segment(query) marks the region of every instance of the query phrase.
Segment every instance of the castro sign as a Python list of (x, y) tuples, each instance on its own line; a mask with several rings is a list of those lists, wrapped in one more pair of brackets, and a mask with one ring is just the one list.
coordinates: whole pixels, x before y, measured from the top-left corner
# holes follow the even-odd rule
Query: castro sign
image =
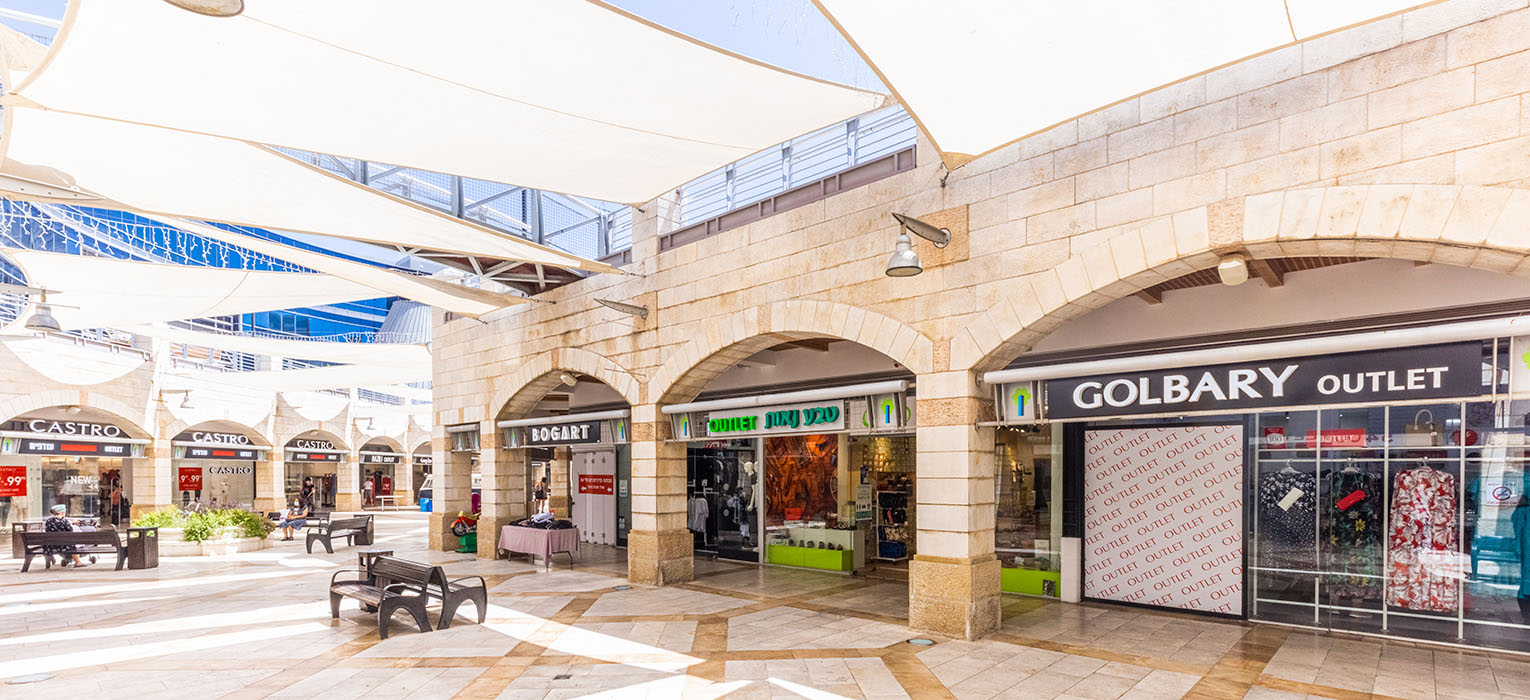
[(1078, 418), (1200, 411), (1230, 411), (1253, 408), (1400, 401), (1477, 396), (1483, 392), (1482, 377), (1483, 345), (1478, 341), (1421, 347), (1317, 356), (1274, 361), (1243, 363), (1051, 380), (1046, 382), (1047, 418)]

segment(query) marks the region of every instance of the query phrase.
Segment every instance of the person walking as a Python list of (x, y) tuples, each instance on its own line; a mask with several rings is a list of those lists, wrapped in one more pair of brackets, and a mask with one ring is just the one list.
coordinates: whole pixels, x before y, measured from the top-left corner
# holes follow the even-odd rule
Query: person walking
[(537, 513), (546, 512), (547, 507), (548, 489), (546, 477), (541, 477), (535, 487), (534, 494), (535, 508)]

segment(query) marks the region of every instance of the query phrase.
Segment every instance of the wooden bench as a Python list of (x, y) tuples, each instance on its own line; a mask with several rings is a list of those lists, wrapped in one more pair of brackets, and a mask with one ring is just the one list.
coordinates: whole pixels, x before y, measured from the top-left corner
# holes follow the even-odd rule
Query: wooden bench
[[(428, 589), (440, 568), (392, 557), (379, 557), (370, 564), (365, 571), (355, 570), (338, 572), (333, 575), (329, 589), (332, 619), (338, 618), (341, 599), (349, 597), (358, 600), (366, 611), (375, 609), (378, 616), (378, 629), (380, 638), (387, 639), (389, 620), (397, 610), (409, 611), (421, 633), (432, 631), (427, 615)], [(341, 574), (365, 573), (366, 578), (338, 580)]]
[(20, 572), (27, 572), (34, 557), (41, 555), (45, 557), (45, 568), (51, 568), (53, 554), (45, 554), (45, 549), (52, 547), (71, 547), (73, 551), (57, 553), (61, 556), (70, 556), (74, 554), (113, 554), (117, 557), (115, 570), (122, 570), (127, 560), (126, 548), (115, 529), (106, 529), (86, 532), (79, 531), (59, 532), (21, 532), (24, 549), (24, 561)]
[[(487, 593), (486, 582), (481, 576), (468, 576), (455, 579), (448, 579), (442, 567), (433, 567), (432, 585), (426, 589), (427, 595), (442, 601), (442, 608), (437, 629), (448, 629), (461, 602), (471, 601), (475, 605), (478, 615), (478, 623), (482, 625), (486, 618)], [(476, 585), (465, 585), (460, 582), (476, 579), (480, 582)]]
[(315, 532), (307, 532), (305, 544), (308, 553), (312, 553), (313, 544), (317, 541), (322, 543), (327, 553), (333, 553), (332, 539), (344, 537), (347, 545), (372, 545), (372, 515), (359, 516), (328, 520)]

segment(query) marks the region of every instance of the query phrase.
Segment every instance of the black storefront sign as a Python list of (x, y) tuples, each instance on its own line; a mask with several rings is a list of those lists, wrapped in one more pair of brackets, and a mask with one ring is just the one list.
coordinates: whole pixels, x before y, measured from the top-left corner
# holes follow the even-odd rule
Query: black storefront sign
[(418, 466), (433, 466), (433, 455), (414, 455), (413, 460), (414, 464)]
[(90, 443), (28, 438), (21, 438), (18, 454), (126, 457), (131, 456), (131, 445), (111, 443)]
[(185, 459), (233, 460), (252, 461), (259, 459), (259, 450), (244, 448), (215, 448), (186, 446), (184, 455)]
[(521, 429), (525, 431), (525, 446), (535, 446), (592, 444), (601, 442), (601, 421), (593, 420), (544, 425), (528, 426)]
[(1473, 397), (1483, 393), (1483, 344), (1478, 341), (1398, 349), (1373, 351), (1062, 379), (1046, 381), (1046, 418), (1060, 419), (1203, 411), (1232, 411), (1259, 408)]
[(296, 462), (330, 462), (337, 463), (342, 461), (342, 455), (337, 453), (318, 453), (299, 451), (289, 451), (289, 456), (287, 461)]
[(359, 454), (360, 461), (365, 464), (399, 464), (401, 461), (401, 456), (396, 454), (365, 454)]

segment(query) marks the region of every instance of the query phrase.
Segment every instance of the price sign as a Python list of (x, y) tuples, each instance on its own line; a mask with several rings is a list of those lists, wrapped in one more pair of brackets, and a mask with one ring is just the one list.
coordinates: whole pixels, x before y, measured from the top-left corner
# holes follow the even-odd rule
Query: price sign
[(199, 467), (180, 467), (178, 470), (178, 490), (185, 491), (198, 491), (202, 490), (202, 469)]
[(0, 466), (0, 497), (23, 497), (27, 495), (27, 475), (25, 466)]

